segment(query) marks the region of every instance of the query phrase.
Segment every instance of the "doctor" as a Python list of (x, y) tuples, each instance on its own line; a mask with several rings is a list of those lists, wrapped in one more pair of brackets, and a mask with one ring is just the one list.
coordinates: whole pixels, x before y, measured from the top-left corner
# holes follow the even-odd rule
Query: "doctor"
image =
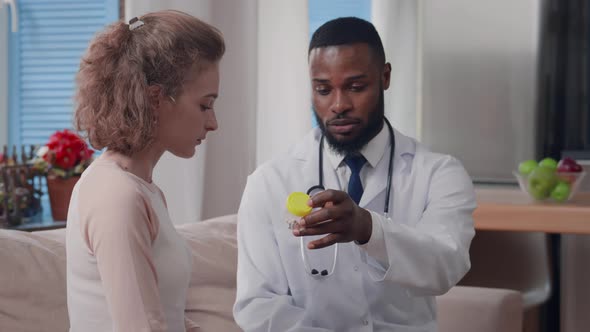
[[(391, 66), (386, 61), (380, 37), (371, 23), (355, 18), (341, 18), (326, 23), (315, 32), (309, 45), (309, 68), (312, 85), (312, 101), (319, 128), (314, 129), (287, 153), (261, 166), (249, 177), (238, 214), (238, 249), (237, 296), (234, 308), (235, 321), (246, 331), (437, 331), (435, 296), (445, 293), (460, 280), (470, 267), (468, 248), (474, 233), (472, 213), (476, 206), (472, 182), (460, 163), (453, 157), (431, 152), (415, 140), (391, 128), (384, 116), (384, 92), (390, 85)], [(312, 198), (308, 203), (315, 210), (290, 226), (285, 202), (291, 192), (305, 192), (311, 188)], [(326, 190), (314, 190), (319, 184)]]

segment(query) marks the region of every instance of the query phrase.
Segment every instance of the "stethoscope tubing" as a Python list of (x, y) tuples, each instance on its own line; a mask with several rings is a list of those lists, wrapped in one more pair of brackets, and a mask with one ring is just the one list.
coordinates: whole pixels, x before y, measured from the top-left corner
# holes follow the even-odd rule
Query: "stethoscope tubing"
[[(388, 172), (386, 192), (386, 196), (384, 206), (384, 216), (388, 219), (389, 213), (389, 206), (390, 200), (395, 148), (395, 137), (393, 128), (388, 119), (384, 117), (384, 121), (387, 125), (390, 136), (390, 151), (388, 167)], [(328, 270), (323, 270), (321, 274), (316, 270), (310, 267), (307, 257), (303, 236), (300, 239), (300, 248), (302, 260), (307, 273), (316, 278), (330, 276), (334, 273), (338, 256), (338, 242), (334, 246), (334, 256), (331, 270), (325, 274), (323, 272)], [(319, 183), (311, 187), (307, 190), (307, 194), (311, 196), (314, 191), (320, 191), (325, 190), (323, 183), (323, 149), (324, 135), (322, 134), (319, 144), (319, 164), (318, 177)]]

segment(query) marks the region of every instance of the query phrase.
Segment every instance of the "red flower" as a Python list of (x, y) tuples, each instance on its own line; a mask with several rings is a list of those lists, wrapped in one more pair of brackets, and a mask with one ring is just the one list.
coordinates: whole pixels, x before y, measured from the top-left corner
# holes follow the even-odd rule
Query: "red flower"
[(61, 149), (60, 151), (55, 154), (55, 158), (54, 165), (65, 170), (67, 170), (75, 166), (76, 164), (76, 155), (69, 150), (70, 149)]
[(95, 151), (89, 149), (85, 141), (81, 139), (78, 135), (68, 130), (56, 131), (49, 139), (46, 145), (49, 150), (43, 157), (46, 162), (52, 166), (68, 171), (74, 168), (78, 165), (89, 160)]

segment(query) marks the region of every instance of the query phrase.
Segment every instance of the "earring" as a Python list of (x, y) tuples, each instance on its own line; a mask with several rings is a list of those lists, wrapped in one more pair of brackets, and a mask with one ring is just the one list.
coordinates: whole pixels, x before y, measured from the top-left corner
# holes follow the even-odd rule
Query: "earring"
[(170, 96), (169, 97), (175, 104), (176, 102), (176, 101), (174, 97)]

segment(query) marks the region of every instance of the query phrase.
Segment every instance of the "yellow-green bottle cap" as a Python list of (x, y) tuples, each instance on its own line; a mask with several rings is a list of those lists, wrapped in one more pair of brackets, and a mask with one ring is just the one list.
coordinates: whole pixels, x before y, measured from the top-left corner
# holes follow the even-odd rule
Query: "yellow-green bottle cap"
[(293, 215), (301, 217), (305, 216), (311, 212), (312, 208), (306, 204), (310, 200), (310, 196), (302, 192), (293, 192), (288, 196), (286, 204), (288, 211)]

